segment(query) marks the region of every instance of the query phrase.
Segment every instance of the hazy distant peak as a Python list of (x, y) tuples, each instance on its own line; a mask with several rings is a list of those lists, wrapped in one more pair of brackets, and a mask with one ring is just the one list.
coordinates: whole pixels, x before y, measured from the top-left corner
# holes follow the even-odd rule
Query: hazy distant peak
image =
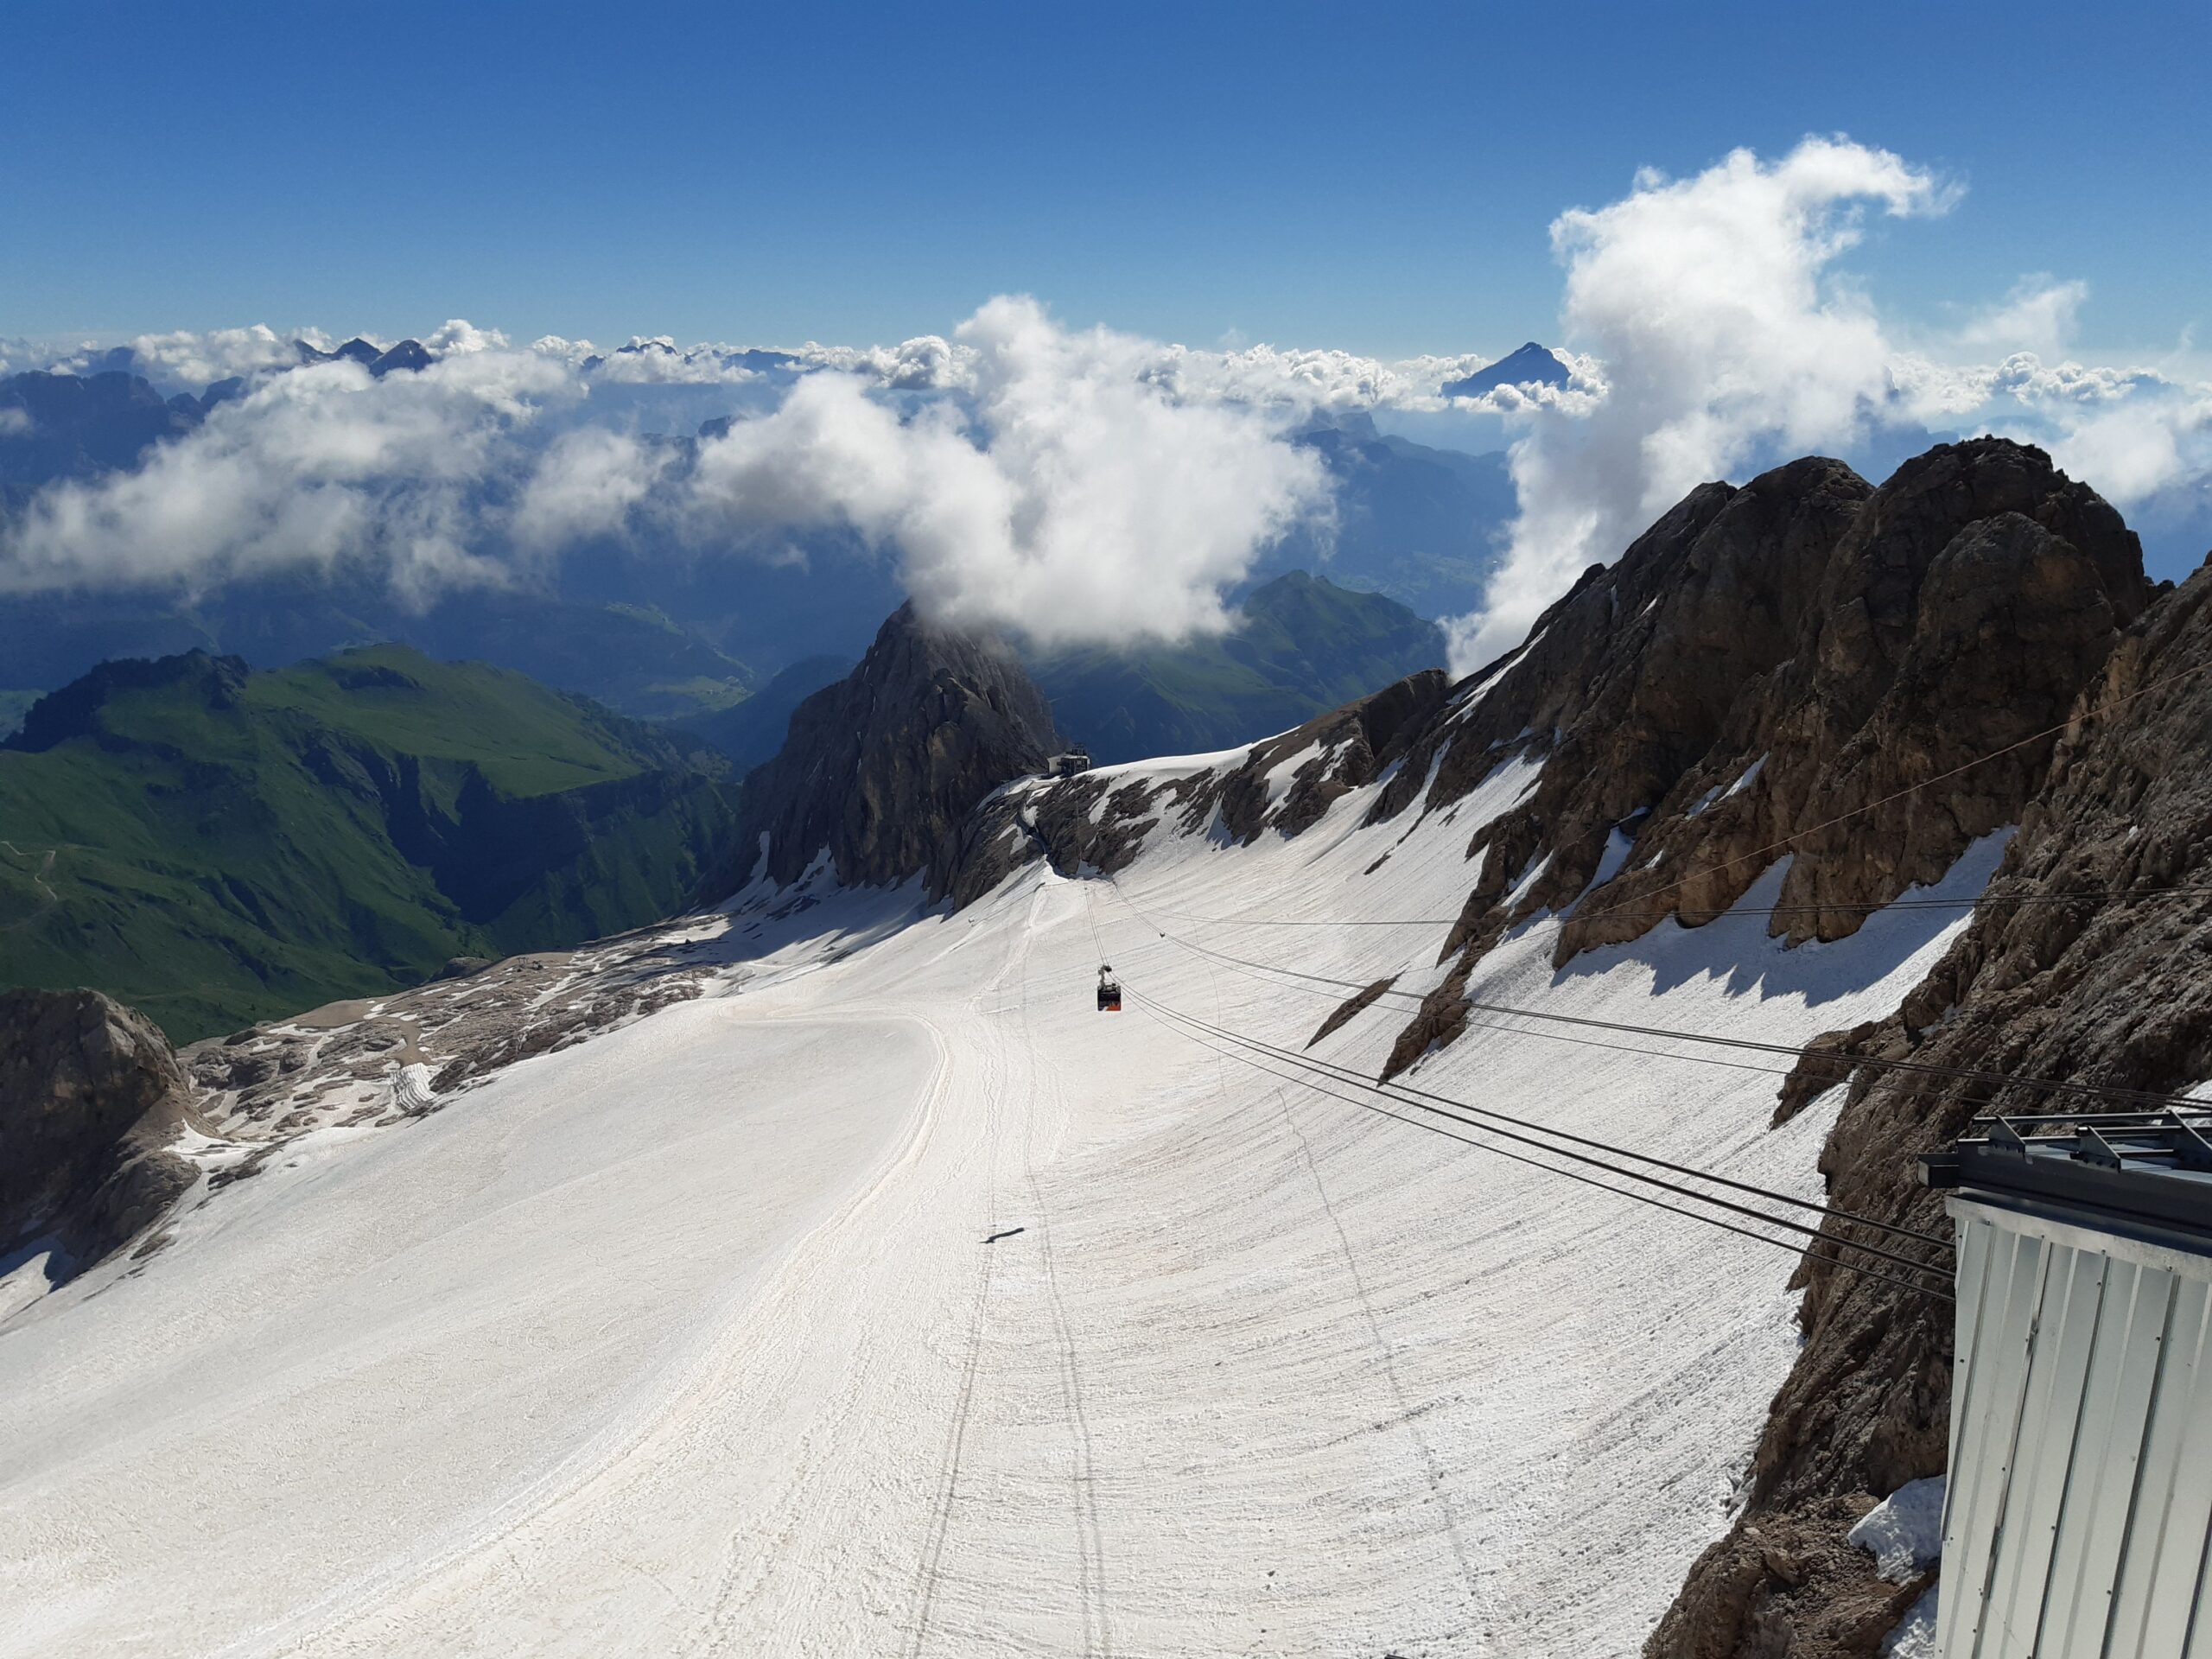
[(1551, 349), (1531, 340), (1504, 358), (1462, 379), (1445, 384), (1439, 389), (1444, 397), (1480, 397), (1503, 385), (1522, 386), (1541, 385), (1564, 389), (1569, 383), (1569, 369), (1564, 361)]

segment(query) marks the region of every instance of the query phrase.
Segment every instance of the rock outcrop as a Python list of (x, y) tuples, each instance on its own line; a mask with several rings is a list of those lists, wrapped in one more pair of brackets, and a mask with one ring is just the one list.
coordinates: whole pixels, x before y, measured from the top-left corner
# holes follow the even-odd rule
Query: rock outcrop
[(1772, 864), (1790, 860), (1770, 931), (1795, 940), (1842, 938), (1910, 885), (1937, 880), (1973, 840), (2018, 820), (2050, 765), (2055, 727), (2151, 598), (2136, 540), (2113, 509), (2031, 448), (1986, 438), (1929, 450), (1874, 490), (1838, 461), (1809, 458), (1772, 471), (1739, 490), (1708, 484), (1684, 499), (1610, 568), (1594, 569), (1541, 619), (1526, 646), (1456, 696), (1453, 713), (1421, 736), (1371, 816), (1448, 809), (1512, 759), (1547, 761), (1533, 791), (1471, 838), (1478, 874), (1444, 952), (1460, 960), (1398, 1043), (1394, 1071), (1459, 1032), (1465, 970), (1510, 928), (1544, 911), (1565, 914), (1556, 958), (1639, 936), (1669, 916), (1694, 926), (1728, 909)]
[[(1511, 656), (1457, 687), (1424, 675), (1190, 776), (1089, 777), (1001, 792), (984, 808), (955, 893), (976, 897), (1027, 858), (1113, 873), (1162, 824), (1233, 842), (1308, 828), (1347, 787), (1375, 785), (1364, 823), (1458, 810), (1487, 783), (1494, 791), (1469, 839), (1470, 895), (1440, 958), (1452, 969), (1401, 1033), (1385, 1070), (1399, 1071), (1461, 1030), (1468, 972), (1506, 931), (1546, 911), (1562, 918), (1556, 960), (1641, 935), (1666, 918), (1702, 925), (1786, 860), (1768, 932), (1795, 943), (1842, 938), (1913, 885), (1937, 881), (1979, 837), (2018, 826), (1972, 923), (1894, 1014), (1817, 1039), (1777, 1092), (1777, 1119), (1841, 1085), (1847, 1093), (1821, 1164), (1837, 1207), (1942, 1236), (1941, 1205), (1916, 1182), (1916, 1154), (1945, 1146), (1991, 1106), (2050, 1110), (2037, 1094), (1865, 1065), (1869, 1058), (2172, 1091), (2212, 1076), (2212, 569), (2176, 591), (2146, 582), (2136, 540), (2111, 507), (2031, 448), (1990, 439), (1935, 448), (1875, 489), (1836, 461), (1805, 459), (1737, 487), (1705, 485), (1665, 515), (1612, 566), (1589, 570)], [(1814, 1261), (1801, 1270), (1804, 1344), (1758, 1446), (1737, 1523), (1705, 1554), (1648, 1645), (1650, 1659), (1871, 1659), (1929, 1580), (1886, 1581), (1846, 1535), (1880, 1498), (1945, 1468), (1951, 1328), (1946, 1304)], [(1331, 1017), (1340, 1021), (1380, 997), (1370, 985)]]
[[(1444, 707), (1449, 687), (1443, 671), (1428, 669), (1249, 748), (1240, 764), (1226, 770), (1205, 767), (1179, 777), (1116, 782), (1103, 775), (1083, 775), (1033, 791), (994, 796), (963, 834), (949, 893), (957, 904), (979, 899), (1025, 864), (1044, 857), (1065, 874), (1087, 868), (1111, 874), (1132, 861), (1149, 832), (1171, 814), (1185, 834), (1212, 830), (1231, 842), (1248, 845), (1267, 830), (1294, 836), (1318, 822), (1332, 803), (1404, 763), (1409, 746)], [(1286, 780), (1276, 774), (1296, 760)]]
[(950, 893), (966, 849), (972, 810), (1007, 780), (1042, 769), (1057, 741), (1050, 707), (1011, 653), (995, 643), (938, 630), (922, 621), (910, 601), (885, 623), (862, 661), (849, 677), (810, 696), (794, 711), (783, 749), (744, 780), (736, 847), (702, 890), (709, 902), (725, 897), (764, 872), (778, 884), (793, 883), (825, 853), (840, 881), (854, 886), (889, 886), (921, 875), (932, 899)]
[[(1850, 1072), (1849, 1055), (1904, 1058), (1943, 1066), (2162, 1090), (2187, 1090), (2212, 1072), (2212, 570), (2202, 570), (2142, 616), (2081, 691), (1998, 873), (1964, 931), (1891, 1019), (1838, 1036), (1838, 1059), (1815, 1062), (1829, 1076)], [(1653, 1659), (1833, 1659), (1876, 1654), (1903, 1592), (1876, 1579), (1866, 1554), (1841, 1547), (1856, 1516), (1906, 1481), (1945, 1471), (1952, 1329), (1949, 1308), (1892, 1286), (1815, 1263), (1803, 1272), (1805, 1343), (1756, 1452), (1746, 1508), (1731, 1534), (1707, 1552), (1649, 1646)], [(1947, 1229), (1939, 1200), (1912, 1179), (1916, 1155), (1947, 1146), (1982, 1111), (2064, 1109), (2035, 1091), (1860, 1068), (1851, 1083), (1821, 1163), (1836, 1206), (1940, 1234)], [(1796, 1573), (1778, 1575), (1764, 1559), (1758, 1539), (1799, 1540)]]
[(94, 1264), (150, 1226), (194, 1181), (190, 1163), (167, 1149), (191, 1110), (192, 1084), (165, 1036), (149, 1020), (98, 992), (17, 990), (0, 994), (0, 1254), (42, 1240), (51, 1241), (48, 1273), (56, 1282)]

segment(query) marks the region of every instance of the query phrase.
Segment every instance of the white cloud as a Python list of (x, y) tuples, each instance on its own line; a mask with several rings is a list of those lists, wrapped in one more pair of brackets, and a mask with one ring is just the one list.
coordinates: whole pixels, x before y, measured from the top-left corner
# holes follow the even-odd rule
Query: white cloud
[(196, 431), (154, 448), (135, 471), (48, 485), (0, 536), (0, 591), (153, 583), (199, 587), (281, 569), (365, 563), (380, 569), (400, 594), (422, 599), (449, 586), (504, 582), (508, 573), (484, 548), (481, 505), (486, 486), (515, 467), (519, 441), (547, 404), (575, 395), (564, 369), (530, 354), (490, 350), (448, 357), (419, 373), (373, 378), (351, 361), (321, 364), (266, 378), (245, 397), (216, 409)]
[(0, 407), (0, 437), (27, 436), (32, 429), (34, 423), (28, 411), (19, 407)]
[(604, 354), (588, 371), (593, 378), (611, 383), (632, 385), (740, 385), (758, 378), (751, 372), (728, 360), (730, 347), (707, 345), (679, 349), (670, 336), (634, 337), (623, 346)]
[(791, 353), (809, 367), (863, 376), (885, 389), (905, 391), (955, 391), (970, 389), (976, 353), (971, 347), (954, 344), (939, 336), (927, 335), (907, 340), (896, 346), (859, 348), (828, 346), (810, 340)]
[(572, 542), (616, 534), (625, 530), (630, 516), (661, 484), (675, 459), (670, 448), (649, 446), (631, 435), (587, 425), (562, 434), (537, 457), (512, 507), (507, 525), (519, 550), (528, 554), (549, 554)]
[[(421, 372), (375, 377), (342, 360), (266, 377), (191, 433), (156, 448), (135, 471), (49, 485), (0, 536), (0, 590), (151, 583), (198, 587), (296, 566), (380, 569), (401, 594), (424, 600), (447, 586), (495, 583), (580, 540), (645, 529), (702, 549), (753, 536), (842, 526), (890, 553), (924, 610), (947, 623), (1015, 628), (1046, 644), (1179, 636), (1229, 626), (1220, 595), (1292, 522), (1326, 509), (1325, 473), (1316, 456), (1284, 439), (1285, 416), (1236, 404), (1180, 401), (1145, 376), (1161, 348), (1128, 335), (1062, 329), (1032, 300), (989, 302), (949, 341), (910, 342), (878, 377), (826, 372), (802, 376), (773, 410), (700, 443), (688, 469), (680, 449), (587, 423), (549, 432), (543, 416), (586, 405), (591, 379), (569, 341), (512, 350), (499, 334), (455, 323), (438, 332), (444, 354)], [(966, 365), (964, 395), (931, 399), (907, 416), (870, 393), (901, 362), (933, 375), (955, 359)], [(664, 340), (621, 356), (665, 364), (688, 355)]]
[[(2212, 393), (2187, 345), (2152, 368), (2080, 362), (2065, 354), (2088, 293), (2081, 283), (2037, 275), (1946, 329), (1916, 334), (1885, 321), (1836, 269), (1871, 207), (1897, 216), (1941, 211), (1948, 197), (1933, 176), (1880, 149), (1814, 139), (1775, 161), (1738, 152), (1691, 179), (1640, 175), (1622, 200), (1555, 221), (1569, 383), (1446, 399), (1441, 390), (1491, 361), (1474, 353), (1382, 359), (1346, 351), (1229, 342), (1205, 350), (1055, 324), (1033, 301), (996, 299), (955, 332), (859, 349), (808, 343), (788, 353), (796, 376), (757, 373), (738, 347), (641, 336), (611, 352), (551, 334), (518, 350), (502, 333), (455, 319), (421, 337), (436, 359), (427, 371), (374, 380), (352, 364), (291, 370), (300, 338), (327, 350), (332, 334), (254, 327), (139, 336), (130, 347), (151, 372), (190, 384), (245, 374), (250, 392), (126, 474), (51, 486), (0, 532), (0, 590), (98, 582), (201, 585), (292, 564), (359, 563), (419, 598), (454, 582), (502, 582), (582, 540), (619, 535), (686, 552), (742, 541), (766, 557), (787, 551), (780, 538), (837, 525), (883, 549), (936, 615), (1016, 628), (1047, 643), (1180, 635), (1224, 625), (1220, 594), (1291, 522), (1327, 513), (1323, 469), (1285, 433), (1317, 410), (1478, 410), (1507, 421), (1520, 512), (1484, 610), (1454, 625), (1454, 660), (1465, 668), (1510, 645), (1588, 562), (1608, 558), (1694, 484), (1813, 448), (1843, 448), (1884, 420), (1954, 434), (1993, 430), (2046, 446), (2064, 467), (2152, 524), (2212, 512)], [(674, 431), (696, 423), (699, 387), (740, 387), (753, 416), (688, 453), (594, 417), (594, 385), (632, 386), (617, 405), (651, 431), (661, 385)], [(0, 341), (10, 361), (94, 365), (111, 348)]]
[(1599, 359), (1609, 390), (1580, 420), (1535, 416), (1510, 451), (1520, 511), (1484, 610), (1452, 624), (1454, 664), (1468, 669), (1518, 642), (1535, 617), (1587, 563), (1615, 556), (1643, 526), (1700, 480), (1723, 476), (1765, 443), (1796, 451), (1836, 445), (1853, 435), (1890, 394), (1891, 345), (1866, 302), (1831, 279), (1832, 263), (1859, 238), (1865, 204), (1898, 216), (1942, 212), (1949, 198), (1937, 179), (1890, 153), (1837, 138), (1810, 138), (1774, 162), (1739, 149), (1700, 175), (1679, 181), (1640, 172), (1629, 195), (1601, 209), (1572, 209), (1554, 222), (1551, 237), (1567, 272), (1562, 321), (1568, 346)]
[(248, 327), (138, 335), (130, 343), (139, 372), (157, 382), (181, 382), (201, 387), (232, 377), (248, 377), (270, 370), (291, 367), (300, 362), (294, 336), (280, 336), (265, 324)]
[(2056, 461), (2071, 475), (2087, 480), (2125, 510), (2150, 505), (2167, 493), (2185, 492), (2202, 496), (2212, 476), (2212, 387), (2167, 387), (2113, 406), (2071, 412), (2055, 437), (2035, 436), (2046, 442)]
[(495, 329), (481, 329), (464, 319), (452, 319), (433, 332), (420, 338), (420, 341), (433, 355), (442, 357), (490, 351), (505, 351), (510, 345), (505, 334)]
[(1066, 331), (1028, 298), (996, 298), (957, 330), (957, 345), (972, 353), (972, 420), (950, 404), (934, 404), (906, 419), (868, 397), (859, 378), (828, 372), (801, 379), (775, 413), (734, 425), (725, 437), (703, 442), (685, 511), (697, 532), (839, 524), (896, 552), (906, 584), (925, 613), (951, 625), (1010, 627), (1046, 645), (1217, 632), (1230, 623), (1219, 594), (1294, 522), (1326, 507), (1326, 475), (1316, 457), (1283, 440), (1281, 420), (1249, 408), (1179, 401), (1145, 376), (1157, 346), (1104, 330)]
[(2040, 359), (2060, 356), (2074, 342), (2079, 311), (2089, 295), (2087, 283), (2076, 280), (2059, 281), (2044, 273), (2022, 278), (2001, 303), (1980, 308), (1955, 335), (1958, 346), (1972, 353), (2031, 353)]

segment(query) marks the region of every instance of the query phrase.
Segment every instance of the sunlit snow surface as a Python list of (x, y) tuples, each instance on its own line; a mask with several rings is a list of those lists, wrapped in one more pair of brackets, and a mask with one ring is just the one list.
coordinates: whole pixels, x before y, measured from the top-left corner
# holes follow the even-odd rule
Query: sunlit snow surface
[[(1160, 935), (1313, 974), (1429, 988), (1444, 927), (1285, 927), (1264, 923), (1453, 917), (1474, 877), (1467, 840), (1529, 785), (1518, 765), (1446, 813), (1357, 830), (1371, 791), (1354, 791), (1305, 835), (1237, 848), (1164, 828), (1117, 884), (1027, 870), (969, 911), (913, 920), (914, 893), (848, 895), (723, 944), (745, 961), (704, 997), (507, 1071), (419, 1121), (318, 1134), (175, 1222), (175, 1240), (127, 1278), (119, 1262), (46, 1297), (0, 1331), (0, 1649), (7, 1654), (1107, 1655), (1630, 1656), (1731, 1508), (1737, 1480), (1796, 1343), (1789, 1255), (1510, 1163), (1263, 1074), (1170, 1030), (1144, 999), (1280, 1044), (1302, 1045), (1339, 995), (1224, 965)], [(1479, 1000), (1794, 1042), (1889, 1011), (1943, 947), (1956, 912), (1878, 914), (1850, 942), (1783, 950), (1758, 918), (1732, 917), (1548, 966), (1555, 923), (1539, 919), (1484, 960), (1471, 989)], [(1500, 1030), (1490, 1020), (1418, 1068), (1418, 1084), (1810, 1196), (1836, 1096), (1770, 1130), (1778, 1076)], [(1410, 1010), (1385, 998), (1315, 1051), (1372, 1074)], [(1097, 1014), (1090, 990), (1103, 949), (1133, 993), (1126, 1013)], [(1995, 863), (1996, 838), (1963, 859), (1943, 891), (1971, 896)]]

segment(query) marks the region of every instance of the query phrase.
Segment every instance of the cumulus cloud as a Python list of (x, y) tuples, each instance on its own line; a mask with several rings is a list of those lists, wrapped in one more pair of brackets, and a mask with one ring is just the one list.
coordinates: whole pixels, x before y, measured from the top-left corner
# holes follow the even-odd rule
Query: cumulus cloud
[(674, 463), (674, 452), (667, 447), (649, 445), (633, 435), (585, 425), (560, 434), (535, 460), (509, 513), (506, 524), (519, 550), (527, 555), (547, 555), (577, 541), (618, 535), (627, 527), (632, 513), (654, 495)]
[(1483, 610), (1452, 625), (1454, 664), (1469, 669), (1518, 642), (1537, 613), (1588, 563), (1615, 556), (1643, 525), (1699, 481), (1725, 475), (1764, 444), (1799, 450), (1838, 445), (1858, 431), (1888, 397), (1893, 348), (1865, 300), (1832, 278), (1833, 263), (1859, 239), (1866, 207), (1899, 217), (1942, 212), (1950, 196), (1936, 176), (1890, 153), (1838, 138), (1812, 138), (1771, 162), (1740, 149), (1696, 176), (1677, 180), (1644, 170), (1625, 198), (1601, 208), (1569, 210), (1553, 223), (1551, 240), (1567, 273), (1561, 320), (1568, 345), (1600, 360), (1607, 389), (1581, 419), (1534, 419), (1510, 450), (1519, 510)]
[(448, 357), (420, 372), (374, 378), (351, 361), (320, 364), (267, 378), (239, 400), (218, 407), (195, 432), (154, 448), (135, 471), (48, 485), (0, 536), (0, 590), (163, 584), (195, 588), (284, 569), (365, 564), (382, 571), (400, 594), (421, 599), (448, 587), (505, 582), (508, 570), (484, 550), (484, 506), (498, 480), (516, 467), (523, 437), (548, 403), (572, 394), (563, 370), (529, 353), (487, 351)]
[(702, 444), (684, 512), (699, 530), (841, 525), (895, 553), (906, 584), (925, 612), (952, 625), (1011, 627), (1044, 645), (1217, 632), (1230, 625), (1220, 590), (1243, 575), (1263, 547), (1326, 505), (1326, 474), (1313, 454), (1283, 441), (1281, 422), (1251, 408), (1179, 401), (1145, 377), (1156, 347), (1108, 330), (1067, 331), (1026, 297), (993, 300), (957, 331), (957, 345), (971, 353), (972, 414), (946, 402), (904, 416), (868, 397), (858, 376), (825, 372), (800, 380), (779, 409)]
[[(2086, 480), (2124, 509), (2152, 505), (2171, 492), (2194, 496), (2199, 506), (2212, 492), (2212, 388), (2162, 385), (2111, 407), (2069, 411), (2056, 436), (2044, 438), (2056, 461), (2071, 474)], [(2186, 505), (2177, 501), (2164, 505), (2171, 512)]]
[(912, 338), (895, 346), (855, 348), (825, 346), (810, 340), (791, 353), (807, 367), (861, 376), (887, 390), (928, 391), (959, 391), (971, 386), (976, 350), (933, 334)]
[(235, 377), (245, 377), (298, 364), (297, 335), (281, 336), (264, 324), (202, 332), (182, 331), (137, 336), (130, 343), (138, 372), (157, 381), (178, 381), (202, 386)]
[(589, 353), (588, 341), (580, 359), (564, 351), (557, 353), (598, 379), (612, 384), (686, 385), (742, 384), (758, 378), (753, 372), (730, 360), (734, 354), (731, 348), (715, 345), (678, 348), (671, 336), (634, 337), (625, 345), (604, 354)]

